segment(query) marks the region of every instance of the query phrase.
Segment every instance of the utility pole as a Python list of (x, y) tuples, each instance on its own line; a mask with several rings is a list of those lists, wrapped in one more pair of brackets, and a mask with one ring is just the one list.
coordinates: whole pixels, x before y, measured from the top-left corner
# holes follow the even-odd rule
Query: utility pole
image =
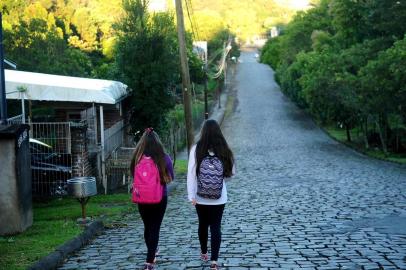
[(192, 118), (191, 102), (191, 98), (190, 89), (191, 91), (190, 80), (188, 62), (186, 48), (185, 34), (184, 21), (182, 6), (182, 0), (175, 0), (176, 7), (177, 21), (177, 26), (178, 36), (180, 55), (181, 66), (182, 78), (182, 88), (184, 108), (185, 119), (187, 139), (188, 154), (194, 141)]
[(4, 61), (3, 42), (3, 37), (2, 18), (2, 14), (0, 11), (0, 125), (3, 124), (7, 124), (7, 105), (6, 101), (5, 82)]
[[(208, 51), (206, 50), (205, 52), (204, 67), (203, 67), (205, 79), (204, 88), (204, 98), (205, 116), (205, 120), (207, 120), (209, 116), (208, 107)], [(206, 47), (207, 49), (207, 46)]]
[(208, 108), (208, 74), (207, 61), (206, 61), (204, 69), (205, 78), (204, 91), (204, 98), (205, 116), (205, 120), (207, 120), (209, 115)]

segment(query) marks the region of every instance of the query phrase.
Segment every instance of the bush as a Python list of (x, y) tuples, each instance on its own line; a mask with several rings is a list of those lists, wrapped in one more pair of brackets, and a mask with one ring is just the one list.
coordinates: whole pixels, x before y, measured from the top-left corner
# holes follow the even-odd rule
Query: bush
[(261, 63), (267, 64), (271, 66), (272, 68), (276, 70), (277, 69), (279, 65), (281, 60), (280, 57), (281, 50), (280, 45), (280, 39), (281, 38), (277, 37), (268, 40), (262, 50), (261, 53), (260, 59)]

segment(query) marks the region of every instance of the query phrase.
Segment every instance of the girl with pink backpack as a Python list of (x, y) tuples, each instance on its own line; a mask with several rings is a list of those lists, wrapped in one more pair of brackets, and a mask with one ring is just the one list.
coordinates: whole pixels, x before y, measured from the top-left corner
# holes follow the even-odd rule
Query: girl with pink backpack
[(160, 227), (164, 216), (167, 204), (167, 189), (166, 185), (171, 182), (174, 177), (172, 160), (166, 153), (157, 133), (151, 128), (147, 128), (138, 142), (135, 149), (131, 162), (130, 169), (134, 177), (132, 193), (132, 201), (138, 204), (138, 209), (144, 224), (144, 238), (147, 248), (147, 256), (144, 270), (154, 270), (158, 248)]
[(221, 224), (223, 212), (227, 201), (227, 192), (225, 179), (232, 176), (235, 172), (234, 159), (233, 154), (228, 145), (222, 133), (219, 124), (214, 120), (207, 120), (204, 124), (200, 134), (200, 138), (196, 145), (191, 148), (188, 165), (187, 183), (188, 197), (191, 203), (195, 206), (199, 221), (198, 230), (198, 234), (201, 252), (200, 259), (206, 262), (209, 258), (208, 251), (208, 229), (210, 226), (211, 238), (211, 243), (210, 270), (219, 270), (217, 261), (221, 242)]

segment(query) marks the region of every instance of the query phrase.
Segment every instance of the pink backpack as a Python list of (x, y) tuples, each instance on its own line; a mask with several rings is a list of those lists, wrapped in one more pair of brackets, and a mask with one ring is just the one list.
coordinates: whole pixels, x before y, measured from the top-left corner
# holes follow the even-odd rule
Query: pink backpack
[(163, 192), (163, 186), (160, 182), (160, 177), (158, 168), (152, 158), (144, 156), (142, 156), (141, 160), (135, 167), (134, 172), (134, 176), (132, 196), (132, 202), (137, 203), (145, 203), (147, 204), (158, 203), (162, 200)]

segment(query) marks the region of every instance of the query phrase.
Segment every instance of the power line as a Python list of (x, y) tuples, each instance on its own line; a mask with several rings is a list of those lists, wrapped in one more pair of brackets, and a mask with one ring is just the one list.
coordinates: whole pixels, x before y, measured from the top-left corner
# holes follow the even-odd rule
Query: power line
[(196, 22), (194, 14), (194, 10), (192, 2), (192, 0), (189, 0), (189, 2), (191, 10), (192, 16), (192, 20), (193, 20), (197, 35), (198, 40), (201, 40), (199, 34), (200, 33), (199, 30), (198, 24)]
[(197, 39), (197, 35), (195, 33), (195, 28), (190, 15), (189, 6), (188, 0), (185, 0), (186, 8), (188, 16), (189, 21), (191, 26), (192, 32), (192, 36), (193, 34), (194, 39)]
[(227, 46), (224, 47), (222, 52), (223, 54), (219, 65), (217, 69), (217, 73), (213, 74), (209, 74), (207, 75), (213, 79), (219, 78), (223, 72), (224, 69), (226, 65), (226, 62), (227, 56), (230, 51), (232, 47), (231, 45), (231, 41), (229, 38)]

